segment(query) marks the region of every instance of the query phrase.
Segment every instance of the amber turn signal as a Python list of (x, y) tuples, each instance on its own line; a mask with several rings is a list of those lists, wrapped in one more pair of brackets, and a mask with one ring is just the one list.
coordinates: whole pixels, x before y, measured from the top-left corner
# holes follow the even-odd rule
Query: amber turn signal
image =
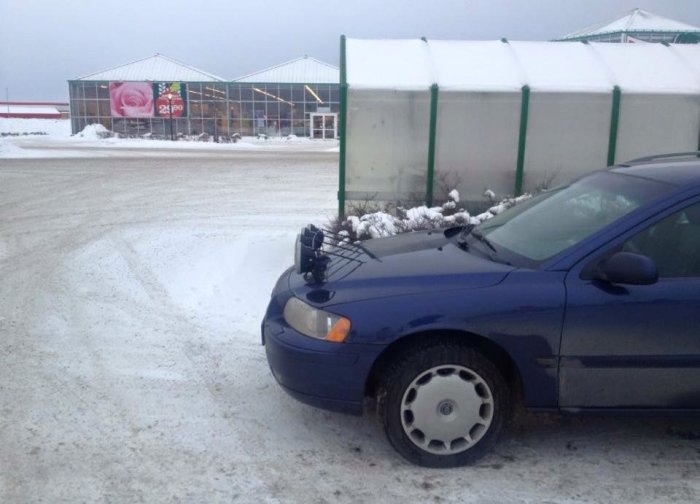
[(345, 318), (340, 318), (332, 327), (326, 336), (325, 340), (333, 342), (343, 342), (346, 338), (349, 333), (351, 328), (351, 324), (349, 320)]

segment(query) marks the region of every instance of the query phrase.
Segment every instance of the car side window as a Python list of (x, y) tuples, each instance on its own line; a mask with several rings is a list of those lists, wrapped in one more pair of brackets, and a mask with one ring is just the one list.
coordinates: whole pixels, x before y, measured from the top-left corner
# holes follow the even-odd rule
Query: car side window
[(625, 242), (622, 247), (623, 251), (642, 254), (651, 258), (655, 262), (660, 278), (700, 277), (700, 203), (696, 203), (657, 222)]

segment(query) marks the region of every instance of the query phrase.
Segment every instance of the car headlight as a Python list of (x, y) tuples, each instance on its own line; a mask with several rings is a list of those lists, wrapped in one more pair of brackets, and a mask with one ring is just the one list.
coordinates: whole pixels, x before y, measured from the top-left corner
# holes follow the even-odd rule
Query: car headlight
[(298, 332), (317, 339), (334, 342), (343, 342), (350, 332), (351, 324), (348, 319), (313, 307), (305, 303), (296, 297), (292, 297), (287, 301), (283, 312), (285, 321), (294, 329)]

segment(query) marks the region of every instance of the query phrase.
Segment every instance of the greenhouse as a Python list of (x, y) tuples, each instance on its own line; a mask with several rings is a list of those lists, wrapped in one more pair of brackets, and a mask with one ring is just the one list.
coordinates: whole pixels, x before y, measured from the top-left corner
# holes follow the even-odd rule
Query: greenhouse
[(694, 45), (484, 41), (365, 40), (342, 38), (341, 45), (341, 122), (339, 209), (343, 214), (346, 201), (424, 201), (428, 204), (445, 197), (445, 191), (457, 188), (465, 201), (482, 201), (486, 189), (502, 196), (564, 183), (588, 171), (641, 156), (665, 152), (693, 151), (698, 149), (700, 130), (700, 46)]
[(303, 57), (230, 81), (202, 71), (162, 55), (157, 55), (68, 82), (73, 133), (79, 132), (88, 124), (99, 123), (109, 130), (124, 136), (170, 138), (202, 136), (224, 142), (236, 136), (284, 136), (293, 135), (324, 139), (337, 138), (339, 102), (339, 73), (337, 68), (313, 58)]
[(579, 41), (623, 43), (656, 42), (681, 43), (700, 43), (700, 27), (695, 26), (661, 16), (642, 9), (636, 8), (620, 17), (591, 26), (567, 35), (558, 40), (567, 41)]

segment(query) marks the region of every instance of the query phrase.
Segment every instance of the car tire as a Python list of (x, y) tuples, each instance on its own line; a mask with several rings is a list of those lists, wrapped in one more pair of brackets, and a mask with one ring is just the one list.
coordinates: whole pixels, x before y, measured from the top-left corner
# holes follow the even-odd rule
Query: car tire
[(433, 344), (414, 347), (403, 353), (385, 373), (382, 387), (379, 414), (388, 440), (401, 455), (412, 463), (428, 467), (454, 467), (472, 464), (490, 450), (498, 439), (510, 410), (509, 391), (503, 376), (492, 362), (481, 353), (459, 342), (439, 341)]

